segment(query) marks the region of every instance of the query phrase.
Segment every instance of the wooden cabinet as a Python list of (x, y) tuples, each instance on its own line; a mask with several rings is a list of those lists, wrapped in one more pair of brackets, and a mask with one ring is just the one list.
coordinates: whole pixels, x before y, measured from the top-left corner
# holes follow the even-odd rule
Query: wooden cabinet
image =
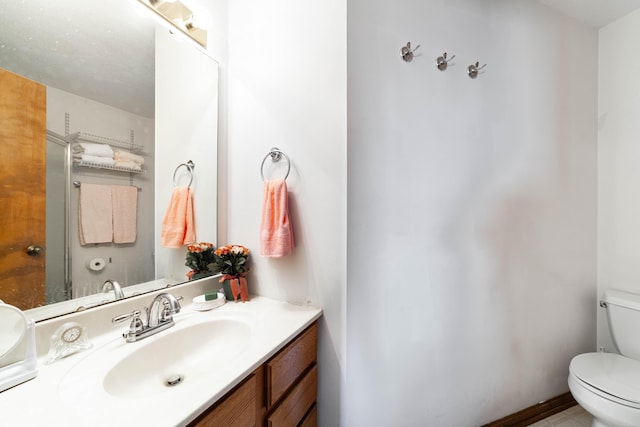
[(271, 408), (295, 382), (299, 380), (303, 374), (316, 360), (317, 348), (317, 327), (311, 327), (306, 330), (283, 349), (266, 363), (267, 391), (266, 395), (267, 399), (267, 407)]
[(313, 427), (317, 426), (317, 322), (315, 322), (245, 379), (218, 402), (208, 409), (188, 426), (192, 427), (286, 427), (290, 426)]
[(309, 372), (307, 372), (297, 384), (295, 384), (291, 391), (285, 395), (281, 403), (275, 406), (273, 411), (266, 417), (266, 424), (268, 427), (291, 426), (297, 426), (305, 417), (316, 401), (317, 389), (317, 366), (314, 364)]

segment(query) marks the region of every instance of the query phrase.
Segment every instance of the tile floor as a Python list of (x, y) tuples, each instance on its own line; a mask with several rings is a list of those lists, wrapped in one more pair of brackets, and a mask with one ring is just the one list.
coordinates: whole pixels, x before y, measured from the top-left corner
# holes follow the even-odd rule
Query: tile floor
[(530, 427), (591, 427), (592, 423), (592, 419), (591, 415), (578, 405), (576, 405), (564, 411), (530, 425)]

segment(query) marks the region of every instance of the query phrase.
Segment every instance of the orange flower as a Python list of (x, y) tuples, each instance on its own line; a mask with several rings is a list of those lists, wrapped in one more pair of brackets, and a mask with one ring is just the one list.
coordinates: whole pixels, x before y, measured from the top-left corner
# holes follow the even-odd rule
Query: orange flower
[(215, 263), (215, 258), (213, 252), (214, 247), (212, 243), (205, 242), (201, 242), (194, 245), (188, 245), (188, 253), (187, 251), (185, 266), (188, 266), (192, 271), (197, 272), (210, 271), (209, 266)]
[(215, 250), (215, 271), (226, 275), (235, 276), (245, 276), (249, 268), (247, 265), (247, 260), (249, 252), (249, 249), (241, 245), (226, 245)]

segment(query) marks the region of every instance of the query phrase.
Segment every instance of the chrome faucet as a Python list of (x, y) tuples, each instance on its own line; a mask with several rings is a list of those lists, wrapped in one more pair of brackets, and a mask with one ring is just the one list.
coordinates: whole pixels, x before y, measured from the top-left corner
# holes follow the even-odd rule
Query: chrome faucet
[(122, 334), (127, 342), (135, 342), (169, 328), (174, 325), (173, 315), (179, 313), (181, 309), (179, 302), (183, 297), (175, 297), (169, 293), (159, 293), (153, 300), (150, 306), (145, 309), (147, 321), (146, 326), (142, 319), (140, 310), (136, 310), (131, 313), (117, 316), (111, 319), (113, 324), (118, 323), (126, 320), (131, 319), (129, 329)]
[(147, 311), (147, 323), (149, 328), (156, 327), (161, 324), (169, 321), (173, 322), (172, 315), (180, 312), (181, 308), (178, 298), (169, 293), (160, 293), (153, 300)]
[(122, 299), (125, 297), (121, 287), (117, 281), (111, 279), (107, 279), (103, 284), (102, 288), (102, 292), (105, 293), (109, 292), (109, 290), (113, 290), (115, 295), (115, 299), (117, 300)]

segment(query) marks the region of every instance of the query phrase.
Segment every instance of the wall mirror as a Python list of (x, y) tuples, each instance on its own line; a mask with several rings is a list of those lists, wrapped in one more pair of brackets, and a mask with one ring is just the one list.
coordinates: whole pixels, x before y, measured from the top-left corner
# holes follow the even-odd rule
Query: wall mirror
[[(38, 179), (46, 181), (46, 204), (38, 206), (35, 195), (20, 208), (41, 215), (42, 220), (31, 220), (31, 227), (3, 223), (3, 243), (0, 247), (0, 299), (21, 309), (37, 321), (114, 301), (117, 297), (112, 287), (103, 285), (107, 279), (117, 281), (127, 297), (186, 281), (183, 250), (161, 248), (158, 243), (162, 218), (171, 194), (174, 169), (192, 158), (196, 163), (193, 187), (196, 216), (206, 210), (208, 220), (198, 227), (197, 240), (215, 242), (215, 202), (216, 198), (217, 64), (201, 50), (172, 35), (134, 1), (67, 0), (63, 2), (5, 2), (0, 19), (0, 68), (46, 86), (46, 159)], [(83, 183), (86, 193), (91, 185), (136, 187), (137, 192), (135, 218), (136, 235), (133, 241), (90, 243), (82, 242), (78, 225), (90, 216), (79, 210)], [(134, 164), (119, 165), (86, 162), (79, 147), (84, 142), (103, 144), (136, 156)], [(7, 181), (17, 194), (31, 174), (19, 171), (1, 178), (0, 191), (5, 191)], [(27, 236), (8, 236), (10, 230), (33, 230), (39, 222), (46, 224), (43, 239)], [(19, 262), (39, 264), (40, 278)], [(12, 163), (38, 163), (28, 160), (11, 159)], [(0, 195), (0, 200), (12, 203), (9, 195)], [(32, 143), (21, 139), (21, 147)]]

